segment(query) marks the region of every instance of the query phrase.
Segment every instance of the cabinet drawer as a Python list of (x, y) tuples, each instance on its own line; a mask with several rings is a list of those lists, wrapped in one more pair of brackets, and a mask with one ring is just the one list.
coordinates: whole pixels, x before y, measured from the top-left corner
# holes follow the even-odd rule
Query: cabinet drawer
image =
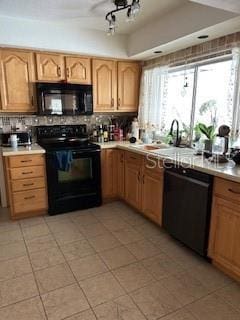
[(219, 178), (215, 178), (214, 187), (214, 194), (221, 196), (230, 200), (240, 202), (240, 183), (237, 183), (223, 179)]
[(130, 152), (126, 152), (126, 157), (125, 155), (126, 163), (138, 165), (141, 165), (142, 163), (142, 159), (143, 159), (142, 155), (136, 154), (138, 153)]
[(29, 166), (33, 166), (44, 165), (44, 155), (42, 154), (38, 155), (31, 155), (13, 156), (9, 157), (9, 167), (12, 168), (25, 167)]
[(43, 210), (47, 208), (47, 204), (46, 191), (45, 189), (35, 189), (37, 190), (28, 191), (24, 191), (13, 193), (13, 199), (14, 215), (31, 211), (38, 211)]
[(164, 169), (163, 165), (164, 165), (162, 160), (160, 160), (160, 159), (147, 156), (146, 156), (144, 160), (144, 171), (147, 171), (148, 174), (163, 174)]
[(28, 166), (30, 167), (20, 168), (14, 168), (10, 169), (10, 176), (11, 180), (15, 180), (22, 179), (38, 177), (44, 177), (44, 166)]
[(40, 178), (28, 179), (17, 180), (13, 180), (11, 183), (13, 193), (14, 192), (19, 191), (30, 190), (40, 188), (45, 188), (45, 178), (41, 177)]

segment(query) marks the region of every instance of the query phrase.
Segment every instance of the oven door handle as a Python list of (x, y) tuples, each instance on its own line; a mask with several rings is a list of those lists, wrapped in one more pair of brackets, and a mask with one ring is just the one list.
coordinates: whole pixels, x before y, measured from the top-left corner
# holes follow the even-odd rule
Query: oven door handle
[(74, 155), (78, 155), (79, 154), (80, 155), (92, 153), (97, 153), (101, 151), (102, 150), (80, 150), (78, 151), (72, 151), (73, 156)]

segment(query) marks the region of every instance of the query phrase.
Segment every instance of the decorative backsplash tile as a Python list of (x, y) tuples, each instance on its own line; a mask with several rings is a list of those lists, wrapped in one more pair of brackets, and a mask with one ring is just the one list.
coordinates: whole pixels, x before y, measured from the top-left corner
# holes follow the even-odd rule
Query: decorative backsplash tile
[(94, 125), (104, 124), (107, 125), (113, 122), (118, 122), (119, 124), (124, 123), (125, 128), (127, 123), (131, 123), (132, 119), (133, 119), (134, 115), (113, 115), (99, 114), (95, 114), (90, 116), (47, 116), (25, 115), (27, 116), (8, 115), (0, 116), (0, 132), (9, 132), (14, 128), (25, 131), (27, 130), (31, 130), (34, 137), (34, 127), (42, 125), (63, 125), (86, 124), (88, 129), (89, 134), (91, 132)]

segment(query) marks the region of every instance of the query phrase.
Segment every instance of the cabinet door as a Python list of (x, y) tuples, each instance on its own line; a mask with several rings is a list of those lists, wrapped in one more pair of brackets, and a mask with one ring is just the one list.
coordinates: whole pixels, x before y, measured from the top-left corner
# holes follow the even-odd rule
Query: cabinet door
[(129, 112), (137, 112), (138, 108), (139, 94), (140, 68), (139, 63), (125, 62), (118, 62), (118, 108), (117, 106), (118, 111)]
[(236, 204), (230, 201), (226, 200), (216, 197), (214, 197), (213, 207), (212, 212), (212, 216), (210, 238), (210, 243), (209, 254), (213, 260), (220, 264), (229, 271), (234, 273), (240, 276), (240, 248), (239, 243), (240, 235), (239, 237), (240, 219), (240, 204)]
[(93, 69), (93, 89), (94, 111), (97, 112), (111, 112), (116, 109), (117, 101), (116, 92), (117, 87), (116, 80), (116, 62), (109, 60), (95, 60), (94, 58), (92, 67)]
[(120, 150), (117, 150), (117, 190), (118, 196), (122, 199), (124, 199), (125, 195), (125, 190), (124, 185), (125, 187), (124, 178), (125, 180), (124, 173), (124, 155), (124, 151)]
[(37, 71), (37, 80), (42, 81), (50, 81), (55, 82), (60, 81), (65, 79), (65, 68), (64, 57), (61, 55), (55, 54), (51, 54), (37, 53), (36, 55)]
[(1, 94), (2, 108), (1, 106), (3, 112), (32, 112), (36, 111), (34, 107), (33, 90), (33, 57), (32, 53), (19, 51), (7, 50), (1, 50), (1, 59), (0, 78)]
[(102, 178), (102, 193), (103, 199), (108, 199), (115, 198), (117, 195), (117, 150), (113, 149), (107, 149), (101, 151), (101, 166), (102, 174), (101, 172)]
[(78, 57), (72, 57), (68, 56), (67, 58), (66, 56), (66, 67), (67, 81), (71, 83), (84, 84), (91, 84), (91, 62), (90, 58)]
[(126, 163), (125, 168), (125, 200), (132, 206), (139, 210), (141, 210), (141, 168), (140, 166), (136, 166), (132, 164)]
[(161, 225), (162, 225), (162, 207), (163, 185), (163, 174), (155, 173), (153, 168), (152, 170), (153, 172), (149, 170), (144, 171), (143, 177), (142, 194), (142, 210), (144, 214), (152, 220)]

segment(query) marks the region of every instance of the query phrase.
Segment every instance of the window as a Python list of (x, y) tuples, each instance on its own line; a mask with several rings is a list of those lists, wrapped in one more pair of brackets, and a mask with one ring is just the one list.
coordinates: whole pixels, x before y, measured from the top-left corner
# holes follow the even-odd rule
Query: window
[(180, 124), (180, 129), (185, 132), (189, 133), (190, 128), (191, 124), (191, 115), (193, 94), (194, 82), (194, 69), (190, 68), (192, 69), (178, 71), (174, 72), (170, 72), (168, 76), (167, 94), (166, 103), (166, 110), (165, 115), (164, 126), (162, 126), (162, 131), (166, 134), (169, 130), (173, 119), (177, 119)]
[(231, 92), (230, 88), (231, 80), (231, 73), (232, 61), (230, 60), (199, 66), (198, 70), (197, 87), (196, 94), (195, 111), (194, 124), (201, 122), (207, 125), (213, 125), (217, 128), (223, 124), (230, 126), (232, 125), (233, 110), (233, 106)]
[[(197, 123), (201, 122), (207, 125), (214, 125), (216, 129), (221, 125), (225, 124), (231, 127), (233, 123), (234, 108), (233, 101), (236, 70), (231, 55), (223, 59), (219, 59), (211, 62), (201, 63), (191, 66), (188, 65), (180, 68), (170, 68), (167, 73), (160, 67), (157, 71), (151, 72), (147, 69), (149, 79), (146, 83), (143, 76), (142, 91), (142, 95), (144, 95), (144, 100), (140, 98), (140, 109), (139, 116), (140, 124), (147, 124), (159, 127), (160, 136), (166, 136), (169, 132), (172, 121), (176, 118), (179, 122), (182, 135), (191, 139), (194, 135), (194, 128)], [(158, 73), (158, 78), (153, 74)], [(159, 99), (153, 99), (156, 95)], [(151, 120), (154, 114), (154, 122)]]

